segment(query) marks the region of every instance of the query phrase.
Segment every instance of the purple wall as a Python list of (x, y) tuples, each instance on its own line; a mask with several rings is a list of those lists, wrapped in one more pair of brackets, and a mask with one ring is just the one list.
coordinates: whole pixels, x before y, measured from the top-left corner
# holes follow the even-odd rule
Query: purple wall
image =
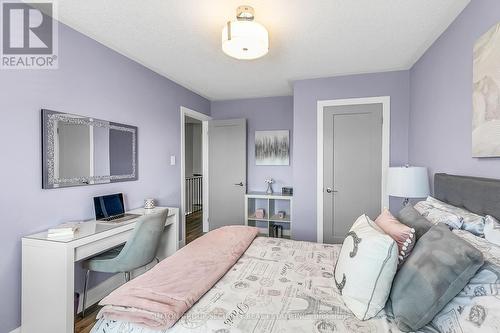
[[(169, 166), (169, 154), (180, 156), (180, 105), (208, 114), (211, 110), (209, 101), (166, 79), (65, 26), (59, 25), (60, 66), (59, 70), (3, 70), (0, 74), (0, 105), (2, 124), (0, 139), (2, 143), (2, 162), (0, 166), (2, 181), (0, 200), (2, 215), (2, 230), (0, 234), (0, 332), (8, 332), (20, 325), (21, 236), (46, 229), (66, 220), (88, 219), (93, 217), (92, 196), (115, 192), (125, 192), (127, 208), (142, 206), (144, 198), (151, 197), (158, 199), (160, 205), (180, 206), (180, 165)], [(40, 112), (41, 108), (92, 116), (98, 118), (138, 126), (139, 181), (52, 190), (41, 190), (41, 169)]]
[[(294, 208), (294, 239), (316, 241), (316, 182), (317, 108), (317, 100), (323, 100), (383, 96), (391, 96), (391, 121), (390, 160), (392, 165), (401, 165), (407, 163), (409, 108), (409, 71), (404, 71), (339, 77), (298, 81), (294, 83), (294, 155), (293, 164)], [(400, 205), (400, 201), (391, 200), (391, 206), (396, 208)]]
[[(271, 177), (277, 182), (272, 186), (276, 192), (281, 190), (282, 186), (293, 185), (292, 179), (293, 149), (293, 96), (285, 96), (281, 97), (276, 97), (220, 101), (211, 102), (211, 114), (214, 119), (247, 118), (247, 151), (248, 155), (247, 164), (247, 173), (248, 191), (263, 191), (266, 189), (264, 181), (267, 177)], [(290, 166), (255, 166), (255, 153), (254, 138), (256, 130), (290, 130), (290, 139), (291, 143), (290, 154)]]
[(500, 0), (473, 0), (468, 6), (411, 70), (411, 107), (409, 153), (411, 164), (429, 167), (431, 173), (440, 172), (476, 176), (500, 178), (500, 159), (484, 159), (472, 158), (472, 77), (473, 47), (476, 40), (492, 26), (500, 21)]

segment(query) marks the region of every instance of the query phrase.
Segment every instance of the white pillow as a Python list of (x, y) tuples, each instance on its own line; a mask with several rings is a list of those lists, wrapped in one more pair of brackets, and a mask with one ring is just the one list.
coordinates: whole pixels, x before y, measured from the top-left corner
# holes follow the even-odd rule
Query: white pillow
[(500, 246), (500, 222), (493, 217), (488, 215), (487, 214), (485, 221), (484, 233), (485, 239), (492, 243)]
[(365, 320), (374, 317), (379, 311), (383, 309), (389, 296), (393, 279), (397, 270), (398, 262), (398, 248), (396, 243), (391, 237), (387, 235), (372, 221), (366, 215), (362, 215), (356, 221), (345, 238), (335, 269), (334, 276), (337, 288), (341, 294), (345, 304), (359, 320)]

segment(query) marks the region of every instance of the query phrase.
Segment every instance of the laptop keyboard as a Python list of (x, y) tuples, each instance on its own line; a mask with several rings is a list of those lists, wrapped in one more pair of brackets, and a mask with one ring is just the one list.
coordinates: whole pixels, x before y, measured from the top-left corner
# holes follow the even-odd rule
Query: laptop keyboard
[(98, 222), (107, 223), (119, 223), (123, 222), (140, 217), (141, 216), (140, 214), (124, 213), (125, 214), (121, 214), (105, 218), (99, 219)]
[(103, 221), (109, 222), (112, 221), (123, 218), (124, 216), (125, 218), (125, 214), (121, 214), (117, 215), (101, 219)]

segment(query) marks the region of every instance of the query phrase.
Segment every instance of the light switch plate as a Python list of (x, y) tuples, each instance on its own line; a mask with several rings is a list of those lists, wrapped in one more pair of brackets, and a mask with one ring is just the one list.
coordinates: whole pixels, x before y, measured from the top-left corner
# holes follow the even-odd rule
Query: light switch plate
[(176, 160), (175, 155), (171, 155), (170, 158), (170, 165), (172, 165), (172, 166), (176, 164)]

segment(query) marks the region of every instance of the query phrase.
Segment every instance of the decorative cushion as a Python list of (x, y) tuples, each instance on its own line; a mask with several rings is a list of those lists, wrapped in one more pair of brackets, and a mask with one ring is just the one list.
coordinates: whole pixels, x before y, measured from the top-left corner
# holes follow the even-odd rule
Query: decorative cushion
[(459, 229), (462, 227), (463, 221), (461, 217), (455, 214), (433, 206), (433, 205), (426, 201), (419, 201), (414, 207), (418, 212), (433, 224), (443, 223), (448, 225), (452, 229)]
[(397, 243), (398, 247), (398, 256), (400, 266), (410, 254), (414, 246), (415, 242), (415, 229), (407, 226), (398, 221), (390, 212), (387, 208), (386, 208), (375, 221), (376, 224)]
[(417, 240), (425, 234), (433, 225), (433, 224), (423, 217), (413, 206), (409, 205), (404, 208), (398, 213), (398, 218), (400, 222), (414, 229), (415, 229), (415, 233)]
[(487, 215), (485, 219), (484, 235), (485, 239), (492, 243), (500, 246), (500, 223), (498, 220), (493, 217), (489, 215)]
[(401, 331), (416, 331), (431, 321), (438, 312), (466, 286), (469, 281), (483, 264), (484, 260), (481, 252), (467, 242), (454, 235), (445, 225), (440, 223), (434, 226), (418, 240), (411, 255), (395, 277), (390, 297), (396, 322)]
[(477, 249), (482, 252), (484, 259), (484, 264), (476, 273), (465, 288), (454, 298), (436, 315), (432, 321), (432, 325), (440, 332), (466, 333), (473, 332), (499, 332), (500, 328), (497, 314), (500, 314), (500, 303), (498, 297), (498, 291), (500, 271), (500, 247), (493, 244), (484, 239), (463, 230), (454, 230), (451, 232), (469, 243)]
[(460, 217), (463, 222), (462, 229), (470, 232), (475, 235), (480, 237), (484, 237), (485, 217), (479, 215), (471, 212), (463, 208), (457, 207), (441, 201), (430, 196), (425, 200), (433, 206), (440, 209), (454, 214)]
[(387, 235), (366, 215), (362, 215), (355, 222), (344, 240), (334, 273), (335, 282), (345, 304), (359, 320), (365, 320), (375, 316), (378, 312), (384, 308), (390, 292), (392, 282), (397, 269), (398, 260), (397, 245), (393, 239)]

